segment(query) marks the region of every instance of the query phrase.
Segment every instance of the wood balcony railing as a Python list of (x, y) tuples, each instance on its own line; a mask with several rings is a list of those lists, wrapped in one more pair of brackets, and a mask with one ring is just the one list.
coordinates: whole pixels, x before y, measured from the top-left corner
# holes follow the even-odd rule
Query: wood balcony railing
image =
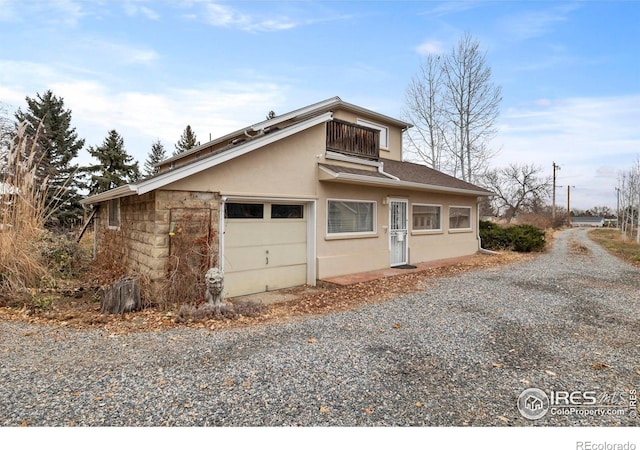
[(333, 151), (349, 155), (374, 160), (378, 160), (379, 156), (379, 131), (335, 119), (332, 121), (327, 122), (327, 127), (326, 144), (327, 150)]

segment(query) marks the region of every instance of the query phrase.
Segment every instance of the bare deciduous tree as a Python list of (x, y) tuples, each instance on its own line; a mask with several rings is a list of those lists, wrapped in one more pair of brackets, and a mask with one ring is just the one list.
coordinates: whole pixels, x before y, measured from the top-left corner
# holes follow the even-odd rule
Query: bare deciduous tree
[(550, 193), (551, 182), (549, 177), (541, 177), (542, 168), (530, 164), (514, 164), (502, 168), (486, 171), (482, 178), (482, 184), (488, 189), (496, 193), (493, 202), (497, 215), (504, 217), (509, 222), (520, 212), (536, 212)]
[(496, 132), (495, 123), (499, 114), (499, 106), (502, 99), (501, 88), (491, 81), (491, 70), (477, 40), (467, 33), (449, 55), (441, 56), (429, 55), (422, 64), (418, 75), (413, 78), (407, 90), (406, 118), (415, 125), (415, 129), (409, 136), (410, 147), (431, 167), (440, 168), (466, 181), (473, 182), (486, 166), (493, 154), (487, 145), (489, 140)]
[(601, 205), (603, 206), (595, 206), (584, 212), (588, 216), (604, 217), (606, 218), (610, 217), (614, 215), (613, 212), (609, 206)]
[(411, 120), (414, 126), (407, 131), (406, 136), (407, 151), (415, 155), (436, 170), (441, 170), (442, 158), (442, 153), (444, 149), (444, 117), (442, 92), (443, 88), (443, 71), (441, 57), (431, 54), (426, 57), (419, 69), (419, 74), (413, 77), (407, 89), (404, 115)]
[(633, 237), (634, 227), (636, 232), (636, 241), (640, 244), (640, 158), (638, 158), (630, 170), (620, 175), (618, 191), (619, 199), (619, 210), (618, 225), (622, 232), (623, 241)]

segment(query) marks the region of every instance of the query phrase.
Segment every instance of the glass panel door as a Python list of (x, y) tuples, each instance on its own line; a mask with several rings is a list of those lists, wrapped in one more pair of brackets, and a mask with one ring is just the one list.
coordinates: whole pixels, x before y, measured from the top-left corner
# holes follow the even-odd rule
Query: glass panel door
[(390, 240), (391, 267), (406, 264), (407, 264), (408, 242), (407, 236), (408, 222), (408, 200), (390, 200), (390, 224), (389, 228)]

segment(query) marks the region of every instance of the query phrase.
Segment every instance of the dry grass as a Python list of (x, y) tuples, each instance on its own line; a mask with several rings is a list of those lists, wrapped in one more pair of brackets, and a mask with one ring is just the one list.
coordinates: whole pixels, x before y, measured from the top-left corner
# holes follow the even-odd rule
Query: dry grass
[(576, 240), (572, 239), (569, 243), (569, 249), (571, 253), (576, 254), (582, 254), (584, 255), (591, 254), (591, 250), (587, 247), (580, 243)]
[(51, 213), (51, 205), (46, 204), (48, 180), (39, 178), (38, 171), (40, 161), (35, 140), (28, 137), (27, 130), (28, 124), (23, 123), (19, 128), (15, 139), (11, 141), (0, 161), (0, 297), (6, 301), (22, 295), (30, 289), (39, 287), (42, 279), (47, 275), (47, 264), (37, 248), (37, 244), (43, 232), (45, 223)]
[(627, 261), (636, 265), (640, 265), (640, 244), (634, 241), (623, 241), (621, 232), (617, 229), (603, 228), (591, 230), (589, 233), (589, 237), (609, 251), (611, 253)]
[(59, 288), (63, 281), (82, 272), (87, 261), (86, 255), (74, 240), (61, 235), (57, 235), (45, 229), (45, 225), (58, 208), (59, 195), (64, 185), (51, 194), (48, 178), (41, 176), (42, 157), (44, 153), (37, 145), (37, 137), (42, 131), (39, 127), (34, 134), (29, 132), (30, 125), (26, 122), (20, 125), (14, 138), (8, 144), (0, 148), (0, 305), (22, 305), (33, 309), (46, 310), (52, 303), (56, 295), (49, 291)]

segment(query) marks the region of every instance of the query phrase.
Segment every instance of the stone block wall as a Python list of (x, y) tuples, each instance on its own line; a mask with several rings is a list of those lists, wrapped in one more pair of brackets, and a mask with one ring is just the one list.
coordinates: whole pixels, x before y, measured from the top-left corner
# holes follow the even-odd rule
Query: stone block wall
[[(120, 258), (127, 271), (144, 275), (152, 282), (158, 282), (165, 279), (168, 259), (172, 251), (171, 247), (175, 237), (170, 236), (170, 231), (178, 229), (185, 233), (191, 232), (198, 235), (193, 237), (201, 239), (206, 236), (208, 248), (211, 254), (211, 266), (216, 266), (219, 247), (218, 231), (220, 202), (219, 193), (206, 192), (168, 191), (164, 190), (138, 195), (127, 196), (120, 199), (120, 229), (108, 228), (109, 202), (103, 202), (96, 218), (96, 243), (98, 253), (104, 250), (104, 246), (109, 246), (109, 257)], [(194, 219), (197, 218), (198, 223), (194, 225)], [(207, 225), (203, 231), (202, 224)]]

